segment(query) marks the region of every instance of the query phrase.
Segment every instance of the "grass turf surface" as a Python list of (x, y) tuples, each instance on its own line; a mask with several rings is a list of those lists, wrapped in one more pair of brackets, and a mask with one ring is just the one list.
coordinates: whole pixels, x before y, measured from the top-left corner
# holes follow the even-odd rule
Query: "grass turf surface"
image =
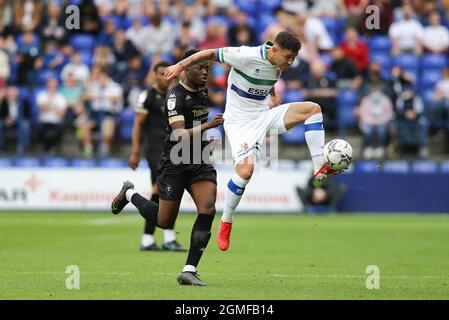
[[(104, 213), (0, 213), (0, 299), (449, 299), (449, 217), (445, 215), (345, 215), (311, 216), (276, 215), (240, 215), (236, 217), (230, 250), (223, 254), (216, 246), (215, 237), (219, 220), (217, 216), (213, 226), (213, 235), (198, 269), (202, 280), (208, 283), (207, 287), (187, 287), (177, 285), (176, 276), (185, 264), (186, 253), (142, 252), (138, 250), (144, 221), (135, 213), (114, 216)], [(179, 242), (188, 247), (194, 214), (180, 214), (176, 226)], [(368, 265), (377, 265), (380, 269), (380, 290), (367, 290), (364, 284), (368, 275), (365, 271)], [(66, 268), (69, 264), (80, 267), (80, 290), (66, 290)], [(158, 230), (155, 237), (161, 242), (162, 232)]]

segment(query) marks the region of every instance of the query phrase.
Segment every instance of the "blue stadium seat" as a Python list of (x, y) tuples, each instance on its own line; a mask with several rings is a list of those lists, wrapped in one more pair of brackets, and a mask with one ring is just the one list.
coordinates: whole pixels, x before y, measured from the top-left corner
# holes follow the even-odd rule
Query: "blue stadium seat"
[(99, 165), (102, 167), (107, 168), (122, 168), (127, 167), (127, 164), (125, 160), (114, 158), (109, 158), (107, 159), (102, 159), (99, 161)]
[(96, 167), (96, 161), (93, 159), (75, 158), (77, 159), (72, 159), (71, 163), (72, 167), (77, 168), (89, 168)]
[(356, 106), (358, 102), (358, 99), (356, 91), (348, 89), (343, 89), (345, 90), (339, 90), (338, 94), (337, 95), (337, 101), (340, 107), (343, 106)]
[(422, 69), (425, 70), (432, 69), (436, 69), (440, 70), (445, 68), (447, 65), (446, 57), (444, 55), (438, 54), (426, 54), (422, 59)]
[(93, 63), (93, 52), (89, 50), (81, 50), (83, 51), (79, 51), (81, 58), (82, 62), (88, 66), (90, 68), (92, 67)]
[(334, 42), (334, 44), (337, 44), (341, 38), (339, 35), (341, 33), (339, 29), (340, 25), (338, 20), (334, 18), (325, 16), (323, 16), (319, 18), (323, 23), (330, 36), (331, 36)]
[(320, 60), (328, 67), (332, 64), (333, 60), (333, 57), (329, 54), (321, 54), (320, 56)]
[(401, 54), (396, 56), (394, 60), (394, 64), (408, 70), (414, 69), (418, 69), (419, 65), (419, 57), (413, 54)]
[(289, 89), (284, 92), (283, 99), (283, 103), (288, 103), (293, 102), (304, 101), (305, 99), (303, 92), (303, 91), (295, 89)]
[(40, 160), (37, 158), (26, 157), (22, 158), (17, 158), (15, 161), (15, 166), (18, 167), (40, 167)]
[(131, 141), (132, 137), (132, 131), (134, 120), (135, 114), (134, 110), (130, 110), (129, 109), (122, 111), (119, 115), (119, 136), (121, 140), (127, 141)]
[(436, 162), (429, 160), (417, 160), (419, 161), (414, 161), (412, 164), (412, 172), (417, 173), (426, 173), (424, 174), (431, 173), (437, 173), (438, 169), (438, 166)]
[(286, 133), (281, 136), (281, 140), (286, 143), (295, 144), (302, 144), (305, 142), (304, 125), (300, 124), (302, 125), (297, 125), (293, 127), (290, 131)]
[(422, 89), (426, 88), (434, 88), (435, 84), (440, 80), (442, 79), (442, 77), (441, 70), (424, 70), (421, 77), (420, 82), (420, 86)]
[(433, 104), (434, 89), (424, 89), (420, 91), (420, 95), (423, 100), (424, 104), (427, 106), (429, 106)]
[(359, 161), (354, 164), (354, 169), (356, 172), (367, 173), (378, 173), (381, 164), (377, 161)]
[(383, 167), (383, 171), (386, 173), (402, 173), (404, 174), (409, 173), (409, 163), (406, 161), (388, 161), (384, 163)]
[(381, 52), (388, 53), (391, 49), (391, 42), (388, 36), (373, 36), (368, 42), (368, 46), (371, 53), (374, 52)]
[(96, 40), (94, 36), (85, 34), (76, 34), (71, 38), (70, 43), (74, 49), (76, 51), (90, 50), (92, 53), (96, 45)]
[(270, 13), (277, 8), (282, 5), (282, 0), (259, 0), (260, 4), (259, 5), (261, 10), (264, 11), (269, 11)]
[(13, 163), (12, 160), (13, 159), (7, 158), (0, 158), (0, 168), (7, 167), (11, 167)]
[(382, 69), (391, 69), (393, 63), (392, 59), (388, 53), (378, 52), (373, 52), (375, 53), (371, 53), (370, 60), (373, 61), (377, 61), (381, 65)]
[(258, 0), (236, 0), (235, 3), (237, 7), (241, 10), (246, 12), (251, 15), (255, 15), (258, 11)]
[(47, 167), (67, 167), (69, 163), (67, 159), (66, 158), (58, 157), (47, 157), (42, 160), (42, 166)]
[(56, 78), (59, 82), (59, 73), (53, 70), (43, 70), (38, 73), (38, 79), (39, 85), (44, 86), (45, 86), (47, 81), (52, 78)]
[(257, 30), (262, 33), (269, 25), (278, 23), (277, 22), (277, 19), (271, 12), (267, 14), (260, 14), (259, 17), (257, 26)]
[(440, 171), (443, 173), (449, 174), (449, 160), (445, 160), (447, 161), (443, 161), (440, 165)]

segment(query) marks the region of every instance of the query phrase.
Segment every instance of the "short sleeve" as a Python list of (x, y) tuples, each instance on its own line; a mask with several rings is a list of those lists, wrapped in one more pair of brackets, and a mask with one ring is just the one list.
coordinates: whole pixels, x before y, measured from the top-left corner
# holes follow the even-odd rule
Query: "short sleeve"
[(139, 94), (136, 105), (136, 110), (134, 110), (138, 113), (142, 113), (147, 114), (149, 111), (149, 97), (148, 90), (144, 90)]
[(166, 107), (167, 117), (169, 124), (171, 124), (177, 121), (185, 121), (184, 114), (185, 100), (183, 96), (181, 94), (177, 93), (173, 90), (168, 96), (166, 102)]
[(248, 55), (244, 52), (246, 51), (244, 46), (240, 46), (242, 47), (226, 47), (217, 49), (217, 57), (219, 62), (221, 63), (225, 63), (234, 67), (240, 67), (245, 64), (246, 59)]

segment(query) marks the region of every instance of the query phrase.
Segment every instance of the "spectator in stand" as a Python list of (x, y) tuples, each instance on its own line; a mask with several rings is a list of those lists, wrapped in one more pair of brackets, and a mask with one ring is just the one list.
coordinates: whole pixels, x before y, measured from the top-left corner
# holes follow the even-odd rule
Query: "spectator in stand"
[(228, 46), (229, 43), (227, 37), (227, 26), (225, 21), (223, 19), (225, 18), (214, 17), (208, 18), (207, 27), (207, 34), (205, 39), (200, 43), (199, 48), (200, 50), (214, 48), (220, 48)]
[(110, 47), (104, 46), (97, 46), (95, 49), (93, 57), (93, 65), (99, 67), (103, 70), (107, 72), (108, 74), (112, 74), (115, 69), (115, 65), (116, 59)]
[(132, 43), (131, 41), (126, 38), (125, 30), (118, 30), (115, 34), (114, 39), (114, 43), (112, 49), (115, 58), (115, 62), (113, 70), (114, 76), (115, 81), (121, 81), (126, 73), (127, 72), (128, 62), (130, 60), (134, 57), (139, 55), (138, 51)]
[[(374, 158), (379, 159), (384, 157), (387, 142), (389, 125), (393, 117), (393, 106), (389, 97), (382, 92), (382, 84), (380, 78), (371, 82), (371, 91), (369, 94), (362, 98), (361, 105), (355, 110), (359, 120), (359, 127), (364, 137), (364, 144), (363, 157), (366, 159), (370, 159)], [(377, 147), (375, 147), (375, 140), (377, 140)]]
[(101, 157), (105, 157), (109, 155), (112, 146), (115, 133), (115, 117), (123, 108), (123, 92), (121, 86), (110, 78), (106, 73), (101, 71), (98, 75), (98, 79), (94, 79), (91, 81), (86, 89), (85, 99), (88, 100), (90, 107), (90, 119), (84, 127), (83, 133), (84, 145), (84, 154), (87, 156), (92, 155), (93, 147), (92, 130), (96, 128), (100, 130), (102, 139), (100, 143), (99, 154)]
[(31, 113), (31, 105), (26, 97), (20, 99), (19, 92), (17, 87), (10, 87), (5, 89), (0, 88), (0, 151), (5, 149), (5, 134), (7, 130), (15, 129), (16, 132), (17, 142), (16, 152), (18, 156), (22, 155), (29, 149), (30, 141)]
[(36, 99), (37, 105), (39, 108), (39, 121), (40, 131), (44, 144), (44, 152), (48, 155), (53, 155), (57, 154), (63, 130), (64, 121), (67, 107), (67, 102), (64, 96), (58, 92), (58, 80), (55, 78), (50, 78), (47, 82), (47, 87), (37, 95)]
[(346, 27), (357, 27), (359, 24), (364, 14), (365, 9), (368, 4), (368, 0), (342, 0), (341, 3), (341, 8), (343, 16), (346, 18)]
[(388, 94), (394, 105), (396, 105), (397, 100), (400, 95), (406, 90), (407, 90), (413, 86), (413, 81), (412, 77), (399, 66), (394, 66), (391, 71), (391, 78), (388, 82), (386, 90)]
[(10, 59), (5, 49), (4, 51), (5, 44), (4, 39), (1, 35), (0, 38), (0, 89), (6, 87), (6, 82), (9, 77), (11, 69), (10, 66)]
[(40, 52), (38, 44), (35, 40), (34, 35), (31, 31), (23, 32), (22, 43), (18, 46), (17, 50), (17, 54), (15, 58), (18, 65), (17, 85), (21, 86), (26, 86), (35, 84), (37, 80), (36, 71), (36, 62), (39, 56)]
[(73, 121), (74, 118), (75, 125), (81, 118), (85, 113), (83, 102), (83, 98), (84, 90), (82, 83), (78, 81), (73, 73), (69, 73), (60, 89), (60, 93), (63, 95), (67, 102), (67, 116), (69, 119), (69, 121)]
[(13, 15), (13, 8), (12, 1), (8, 0), (0, 0), (0, 34), (3, 34), (12, 33)]
[(175, 31), (172, 26), (168, 23), (163, 21), (163, 18), (160, 11), (156, 10), (154, 14), (150, 17), (151, 23), (149, 26), (145, 27), (145, 36), (143, 37), (144, 49), (145, 55), (148, 60), (160, 60), (161, 55), (169, 53), (173, 46), (175, 38)]
[(441, 19), (438, 11), (434, 11), (430, 13), (428, 18), (429, 22), (428, 26), (424, 28), (422, 40), (422, 45), (425, 52), (435, 54), (447, 54), (449, 46), (449, 32), (446, 27), (441, 25), (440, 21)]
[(77, 82), (85, 83), (89, 78), (89, 67), (84, 63), (82, 61), (80, 53), (76, 52), (72, 54), (71, 62), (64, 66), (61, 73), (61, 78), (64, 82), (69, 74), (73, 74)]
[(144, 85), (144, 81), (147, 74), (145, 68), (143, 68), (142, 58), (139, 56), (133, 56), (129, 61), (127, 70), (123, 78), (119, 82), (122, 86), (124, 93), (124, 100), (127, 106), (134, 106), (137, 102), (138, 97), (141, 92)]
[(421, 40), (423, 36), (423, 28), (419, 21), (413, 18), (414, 14), (412, 6), (408, 4), (404, 4), (402, 8), (404, 19), (400, 21), (394, 22), (391, 26), (389, 30), (389, 36), (392, 43), (392, 54), (397, 55), (401, 53), (413, 53), (419, 55), (423, 52), (422, 51)]
[(36, 61), (35, 67), (39, 72), (49, 70), (59, 73), (62, 68), (62, 65), (64, 61), (64, 58), (61, 52), (58, 48), (57, 43), (53, 40), (47, 40), (44, 44), (44, 51), (43, 55), (39, 57)]
[(81, 20), (80, 18), (80, 30), (75, 30), (73, 31), (90, 34), (97, 37), (101, 29), (101, 21), (98, 9), (94, 1), (95, 0), (82, 0), (79, 6)]
[(427, 119), (424, 112), (424, 105), (422, 99), (416, 94), (412, 88), (408, 88), (400, 94), (396, 102), (395, 109), (396, 117), (396, 141), (397, 145), (401, 150), (408, 147), (417, 147), (419, 156), (424, 159), (429, 158), (429, 152), (427, 139), (428, 133), (427, 127), (428, 129)]
[(387, 35), (390, 27), (393, 21), (393, 6), (390, 0), (370, 0), (368, 6), (374, 5), (379, 11), (378, 22), (379, 20), (379, 27), (372, 28), (369, 22), (373, 23), (372, 16), (372, 10), (368, 10), (368, 11), (364, 13), (364, 17), (360, 20), (359, 29), (365, 35)]
[(322, 112), (325, 119), (324, 121), (330, 129), (335, 129), (337, 125), (336, 110), (337, 103), (336, 102), (337, 90), (335, 81), (326, 76), (326, 66), (320, 61), (316, 60), (311, 65), (311, 73), (312, 77), (308, 80), (306, 88), (306, 95), (309, 100), (318, 104), (321, 106)]
[(131, 41), (137, 50), (138, 49), (141, 54), (145, 54), (145, 50), (146, 44), (145, 45), (146, 30), (143, 26), (142, 23), (141, 18), (134, 18), (131, 27), (126, 30), (126, 35), (127, 39)]
[(345, 57), (351, 59), (356, 65), (360, 73), (364, 74), (367, 69), (369, 58), (369, 52), (368, 47), (364, 41), (360, 40), (357, 30), (354, 28), (348, 28), (345, 32), (345, 40), (340, 46), (343, 51)]
[[(184, 6), (183, 11), (181, 29), (183, 26), (188, 27), (186, 31), (183, 35), (186, 38), (181, 40), (190, 40), (192, 44), (190, 47), (195, 47), (193, 44), (202, 42), (206, 36), (206, 24), (203, 19), (201, 15), (196, 11), (194, 6)], [(178, 39), (180, 38), (181, 34), (180, 30), (177, 30)]]
[(436, 126), (440, 128), (444, 128), (446, 132), (446, 135), (449, 139), (449, 68), (443, 69), (443, 78), (439, 81), (437, 83), (435, 87), (434, 102), (431, 112), (432, 119)]
[(337, 18), (338, 18), (341, 10), (341, 6), (340, 5), (339, 0), (314, 0), (312, 6), (309, 11), (311, 15), (322, 17), (324, 16), (336, 19)]
[(248, 17), (246, 13), (242, 11), (237, 10), (235, 13), (235, 22), (229, 29), (228, 34), (228, 38), (231, 46), (238, 46), (243, 43), (249, 46), (254, 46), (258, 45), (257, 35), (254, 29), (248, 25)]
[(44, 1), (40, 0), (14, 0), (14, 24), (17, 31), (29, 31), (33, 30), (39, 26), (41, 19), (41, 15), (43, 11), (44, 7)]
[(297, 14), (297, 22), (299, 26), (303, 29), (305, 40), (309, 43), (315, 46), (319, 52), (328, 52), (335, 46), (323, 22), (319, 18), (308, 15), (305, 11), (301, 13)]
[(114, 35), (116, 34), (117, 30), (116, 23), (114, 19), (113, 18), (109, 18), (104, 22), (104, 26), (103, 29), (100, 33), (97, 40), (97, 45), (112, 47), (114, 42)]
[(306, 86), (307, 82), (310, 78), (310, 64), (305, 60), (298, 55), (295, 59), (290, 67), (286, 71), (282, 73), (282, 78), (285, 82), (287, 89), (292, 90), (296, 90), (304, 88)]
[(338, 89), (349, 88), (356, 90), (361, 86), (362, 82), (362, 78), (356, 65), (353, 61), (345, 57), (343, 51), (340, 47), (335, 47), (332, 51), (333, 60), (330, 69), (335, 76)]
[(60, 42), (64, 40), (66, 33), (65, 21), (65, 17), (61, 13), (61, 6), (57, 2), (51, 1), (47, 2), (45, 11), (43, 13), (43, 18), (38, 28), (42, 39), (47, 40), (52, 40)]

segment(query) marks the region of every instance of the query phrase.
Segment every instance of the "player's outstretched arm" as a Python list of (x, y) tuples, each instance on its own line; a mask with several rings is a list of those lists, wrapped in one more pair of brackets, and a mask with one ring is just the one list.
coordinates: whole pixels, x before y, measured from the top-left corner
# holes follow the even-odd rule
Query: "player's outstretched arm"
[(186, 68), (199, 62), (204, 61), (217, 60), (217, 53), (216, 55), (217, 49), (207, 49), (198, 52), (192, 55), (181, 61), (176, 64), (166, 68), (164, 75), (168, 80), (174, 79), (176, 77)]

